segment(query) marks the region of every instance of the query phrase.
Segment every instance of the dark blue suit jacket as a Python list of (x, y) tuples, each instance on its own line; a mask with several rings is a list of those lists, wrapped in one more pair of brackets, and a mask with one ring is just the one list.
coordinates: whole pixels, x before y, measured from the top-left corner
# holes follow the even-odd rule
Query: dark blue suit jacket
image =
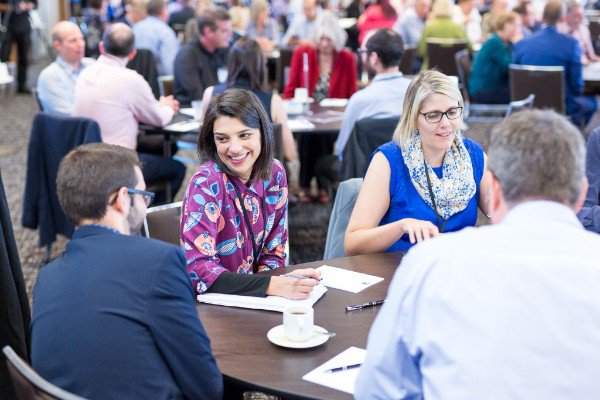
[(600, 234), (600, 126), (592, 131), (588, 139), (586, 150), (586, 173), (589, 184), (589, 187), (584, 205), (577, 215), (586, 229)]
[(32, 332), (31, 358), (33, 367), (44, 377), (61, 388), (90, 399), (213, 399), (222, 397), (222, 378), (211, 352), (210, 343), (196, 312), (193, 293), (185, 268), (185, 259), (182, 250), (175, 246), (151, 239), (122, 235), (100, 226), (88, 225), (76, 230), (64, 254), (41, 270), (34, 289), (34, 309), (31, 326)]
[(564, 34), (559, 33), (555, 27), (550, 26), (540, 30), (532, 35), (521, 40), (515, 44), (513, 55), (513, 60), (514, 64), (545, 66), (563, 66), (565, 71), (565, 82), (566, 108), (567, 114), (571, 115), (577, 111), (579, 107), (575, 101), (575, 97), (582, 94), (584, 84), (582, 76), (581, 50), (577, 40)]

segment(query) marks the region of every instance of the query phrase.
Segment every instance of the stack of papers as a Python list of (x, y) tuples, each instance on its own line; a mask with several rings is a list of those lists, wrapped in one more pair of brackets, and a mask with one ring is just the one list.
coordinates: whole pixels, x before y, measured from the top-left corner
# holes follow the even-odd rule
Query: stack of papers
[(323, 107), (346, 107), (347, 103), (348, 103), (348, 99), (331, 98), (327, 98), (322, 100), (319, 104)]
[(325, 265), (316, 269), (321, 272), (321, 283), (328, 287), (348, 291), (353, 293), (357, 293), (375, 284), (384, 280), (384, 278), (343, 269)]
[(167, 130), (177, 132), (186, 132), (195, 131), (200, 129), (201, 125), (199, 122), (192, 120), (188, 120), (190, 121), (183, 121), (175, 123), (165, 126), (164, 130)]
[(258, 309), (281, 312), (288, 306), (297, 305), (312, 307), (316, 302), (328, 289), (323, 285), (316, 285), (309, 298), (302, 300), (292, 300), (277, 296), (268, 296), (264, 298), (257, 297), (211, 293), (203, 294), (197, 296), (197, 300), (202, 303), (243, 308)]
[(288, 126), (292, 131), (311, 130), (315, 128), (315, 125), (309, 121), (303, 118), (298, 118), (300, 119), (289, 119), (288, 122)]
[(355, 368), (344, 371), (334, 372), (324, 372), (330, 369), (338, 367), (356, 364), (361, 364), (366, 360), (367, 350), (355, 347), (351, 347), (305, 375), (301, 379), (314, 383), (345, 392), (350, 394), (354, 394), (354, 389), (355, 383), (361, 368)]

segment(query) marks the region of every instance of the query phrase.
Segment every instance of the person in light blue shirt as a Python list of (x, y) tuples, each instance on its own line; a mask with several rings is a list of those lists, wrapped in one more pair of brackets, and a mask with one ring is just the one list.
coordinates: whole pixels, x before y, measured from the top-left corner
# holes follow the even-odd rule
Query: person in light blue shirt
[(405, 10), (398, 19), (394, 25), (393, 29), (400, 34), (406, 46), (417, 47), (422, 35), (423, 30), (431, 9), (431, 0), (417, 0), (414, 6)]
[(168, 15), (166, 0), (150, 0), (147, 4), (147, 9), (148, 17), (136, 23), (133, 27), (135, 38), (135, 49), (148, 49), (153, 53), (159, 75), (172, 75), (173, 71), (175, 58), (179, 49), (179, 42), (173, 30), (167, 25)]
[(343, 151), (357, 120), (368, 118), (388, 118), (400, 115), (406, 92), (410, 83), (410, 79), (405, 78), (398, 68), (404, 49), (402, 38), (397, 33), (390, 29), (381, 29), (368, 39), (363, 55), (367, 58), (364, 60), (368, 70), (376, 74), (369, 86), (351, 96), (344, 112), (344, 116), (334, 150), (342, 162)]
[(580, 132), (563, 116), (548, 110), (532, 110), (513, 114), (492, 131), (487, 175), (491, 182), (489, 201), (493, 226), (467, 229), (418, 244), (405, 256), (390, 285), (385, 303), (370, 330), (366, 359), (361, 368), (355, 386), (355, 399), (596, 399), (600, 391), (600, 382), (597, 377), (600, 366), (600, 235), (585, 231), (575, 214), (584, 201), (587, 188), (585, 173), (585, 150)]
[(322, 16), (323, 11), (317, 5), (317, 0), (303, 0), (303, 14), (297, 14), (291, 22), (286, 32), (281, 41), (281, 46), (293, 46), (310, 44), (310, 37), (313, 27), (319, 25), (319, 21)]
[(51, 113), (66, 115), (73, 115), (75, 92), (75, 85), (81, 71), (95, 61), (90, 58), (84, 58), (85, 44), (83, 34), (77, 25), (68, 21), (61, 21), (53, 28), (52, 33), (53, 44), (58, 54), (56, 60), (44, 69), (40, 74), (37, 85), (37, 94), (43, 111)]

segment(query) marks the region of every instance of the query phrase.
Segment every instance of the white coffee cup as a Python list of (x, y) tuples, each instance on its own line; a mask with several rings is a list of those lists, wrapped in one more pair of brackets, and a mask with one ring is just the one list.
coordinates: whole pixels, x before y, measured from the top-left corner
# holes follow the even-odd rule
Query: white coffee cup
[(283, 316), (284, 335), (290, 340), (299, 342), (308, 340), (313, 335), (314, 327), (314, 310), (310, 307), (300, 305), (298, 306), (289, 306), (284, 309)]
[(304, 102), (308, 100), (308, 90), (305, 88), (296, 88), (294, 92), (294, 100)]
[(303, 111), (303, 103), (299, 101), (292, 99), (293, 100), (284, 101), (284, 107), (287, 114), (292, 115), (297, 115), (302, 113)]
[(203, 118), (203, 108), (202, 101), (200, 100), (195, 100), (191, 102), (191, 105), (194, 111), (194, 119), (197, 121), (201, 121)]

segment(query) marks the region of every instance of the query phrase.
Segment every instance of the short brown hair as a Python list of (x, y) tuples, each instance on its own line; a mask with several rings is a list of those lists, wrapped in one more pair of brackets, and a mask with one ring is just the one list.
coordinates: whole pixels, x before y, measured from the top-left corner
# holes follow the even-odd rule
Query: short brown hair
[(515, 23), (519, 15), (514, 12), (507, 12), (501, 14), (494, 19), (493, 28), (494, 26), (494, 31), (497, 32), (502, 31), (507, 24)]
[(551, 26), (556, 26), (562, 18), (565, 12), (565, 7), (564, 3), (560, 0), (549, 0), (546, 4), (543, 11), (543, 22)]
[(214, 134), (214, 123), (220, 117), (238, 118), (247, 127), (260, 130), (261, 140), (261, 151), (253, 167), (249, 181), (252, 182), (258, 179), (269, 180), (272, 170), (274, 146), (274, 137), (272, 124), (257, 96), (252, 92), (241, 89), (229, 89), (224, 92), (213, 96), (208, 107), (200, 133), (197, 150), (199, 157), (202, 161), (214, 161), (227, 175), (234, 175), (221, 160), (217, 152)]
[(221, 8), (217, 7), (208, 7), (199, 15), (197, 19), (198, 29), (198, 34), (202, 36), (204, 35), (204, 29), (208, 27), (211, 31), (215, 31), (217, 28), (216, 21), (227, 21), (231, 20), (231, 17), (227, 11)]
[(91, 143), (77, 147), (66, 155), (60, 164), (57, 176), (57, 193), (60, 204), (65, 214), (77, 226), (83, 219), (98, 220), (105, 215), (110, 196), (122, 187), (134, 188), (138, 182), (135, 171), (135, 167), (140, 166), (138, 157), (135, 151), (119, 146), (102, 143)]
[(149, 0), (146, 6), (148, 15), (155, 16), (159, 14), (162, 10), (162, 9), (167, 7), (167, 3), (166, 0)]

